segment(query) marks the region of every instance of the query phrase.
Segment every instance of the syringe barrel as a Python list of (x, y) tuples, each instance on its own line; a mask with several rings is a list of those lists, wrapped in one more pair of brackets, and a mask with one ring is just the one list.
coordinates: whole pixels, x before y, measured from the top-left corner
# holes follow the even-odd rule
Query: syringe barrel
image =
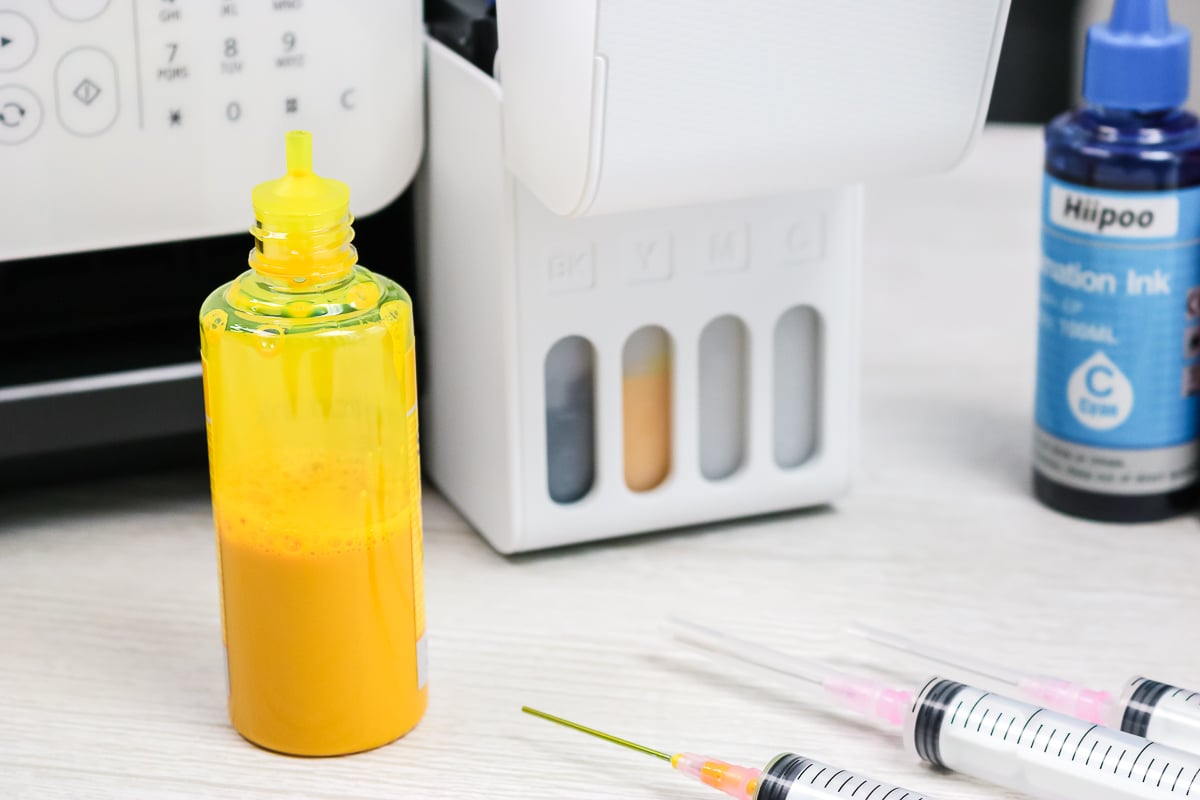
[(930, 764), (969, 775), (1021, 793), (1050, 800), (1182, 800), (1200, 791), (1200, 756), (996, 694), (940, 678), (932, 678), (918, 694), (905, 728), (905, 745)]
[[(1200, 753), (1200, 692), (1177, 687), (1138, 676), (1130, 681), (1117, 707), (1118, 718), (1114, 721), (1123, 731), (1148, 738), (1169, 746), (1194, 753)], [(1200, 785), (1195, 790), (1200, 795)]]
[(903, 789), (848, 770), (839, 769), (796, 754), (784, 753), (772, 760), (763, 771), (754, 800), (871, 800), (929, 800), (921, 794)]

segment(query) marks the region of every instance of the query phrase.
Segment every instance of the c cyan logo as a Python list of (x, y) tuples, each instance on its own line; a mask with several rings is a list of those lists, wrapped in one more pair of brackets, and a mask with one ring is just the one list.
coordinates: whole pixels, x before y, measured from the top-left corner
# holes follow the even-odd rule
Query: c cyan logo
[(1123, 373), (1101, 350), (1075, 368), (1069, 379), (1067, 387), (1067, 399), (1073, 415), (1083, 425), (1094, 430), (1110, 430), (1119, 426), (1129, 417), (1134, 405), (1134, 394), (1132, 385)]

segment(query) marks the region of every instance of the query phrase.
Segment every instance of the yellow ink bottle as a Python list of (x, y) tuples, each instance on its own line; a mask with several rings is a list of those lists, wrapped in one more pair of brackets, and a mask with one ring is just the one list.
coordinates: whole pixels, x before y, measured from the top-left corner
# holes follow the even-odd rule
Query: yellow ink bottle
[(356, 264), (347, 185), (313, 174), (311, 134), (295, 130), (286, 135), (287, 175), (254, 188), (255, 244), (246, 272), (209, 295), (200, 317), (210, 464), (229, 686), (228, 710), (234, 727), (251, 742), (274, 751), (311, 757), (364, 751), (395, 740), (416, 726), (428, 704), (414, 339), (410, 298), (399, 285)]

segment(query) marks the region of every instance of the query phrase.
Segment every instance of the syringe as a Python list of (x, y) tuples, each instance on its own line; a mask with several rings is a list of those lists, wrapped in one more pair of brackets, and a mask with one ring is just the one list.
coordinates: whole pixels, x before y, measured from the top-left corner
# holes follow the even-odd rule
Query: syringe
[[(675, 634), (684, 641), (735, 660), (818, 685), (844, 705), (900, 729), (905, 748), (928, 763), (1047, 800), (1183, 800), (1195, 792), (1200, 798), (1200, 756), (1040, 707), (934, 676), (912, 695), (868, 679), (845, 674), (821, 664), (790, 658), (762, 646), (689, 623), (671, 622)], [(906, 707), (899, 720), (895, 714), (898, 696), (906, 696)]]
[(690, 753), (669, 754), (527, 707), (521, 707), (524, 712), (604, 740), (669, 762), (674, 769), (732, 797), (746, 800), (929, 800), (925, 796), (842, 769), (836, 768), (790, 752), (775, 757), (762, 769), (737, 766), (721, 760)]
[(1138, 676), (1128, 682), (1119, 697), (1104, 691), (1092, 689), (1067, 680), (1005, 668), (872, 627), (857, 625), (850, 629), (853, 634), (887, 647), (914, 655), (945, 666), (977, 674), (1014, 687), (1021, 698), (1038, 705), (1195, 753), (1200, 753), (1200, 693)]

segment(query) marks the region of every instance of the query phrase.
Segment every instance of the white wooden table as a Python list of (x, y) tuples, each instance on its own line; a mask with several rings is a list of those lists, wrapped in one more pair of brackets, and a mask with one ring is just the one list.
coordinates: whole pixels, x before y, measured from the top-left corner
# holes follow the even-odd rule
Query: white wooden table
[[(1028, 490), (1034, 365), (1040, 140), (1033, 129), (991, 129), (969, 161), (951, 176), (873, 188), (869, 194), (862, 461), (856, 491), (834, 508), (514, 558), (499, 557), (431, 490), (427, 495), (427, 586), (432, 649), (431, 706), (419, 729), (389, 748), (342, 759), (306, 760), (271, 755), (240, 740), (225, 718), (215, 559), (204, 474), (117, 481), (0, 498), (0, 798), (484, 798), (701, 798), (715, 795), (686, 783), (662, 764), (519, 714), (523, 702), (666, 749), (691, 749), (759, 765), (786, 748), (946, 798), (1006, 796), (995, 788), (922, 768), (890, 738), (760, 679), (745, 681), (663, 639), (659, 621), (671, 613), (703, 618), (794, 653), (878, 667), (877, 654), (844, 638), (841, 628), (856, 618), (891, 625), (1040, 670), (1112, 687), (1136, 672), (1200, 687), (1199, 586), (1200, 533), (1194, 516), (1141, 527), (1103, 526), (1062, 517), (1037, 505)], [(889, 673), (910, 682), (925, 672), (915, 663), (892, 659)]]

